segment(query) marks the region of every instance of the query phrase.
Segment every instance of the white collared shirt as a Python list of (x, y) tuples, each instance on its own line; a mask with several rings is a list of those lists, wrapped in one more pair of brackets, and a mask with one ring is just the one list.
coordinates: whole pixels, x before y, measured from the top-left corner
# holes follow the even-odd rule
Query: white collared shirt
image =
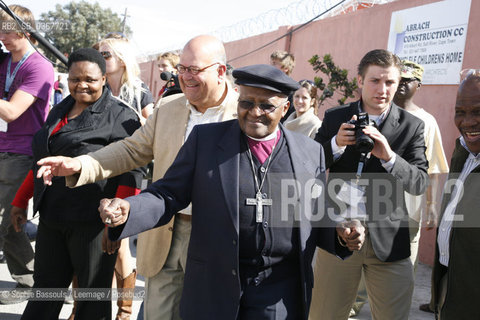
[[(231, 93), (235, 91), (228, 85), (226, 85), (227, 90), (227, 94), (222, 102), (219, 106), (209, 108), (203, 113), (199, 112), (187, 99), (186, 106), (190, 111), (190, 114), (187, 125), (185, 135), (185, 142), (188, 138), (195, 125), (213, 123), (223, 121), (224, 117), (226, 106), (229, 100), (233, 98)], [(191, 214), (191, 203), (189, 206), (181, 211), (182, 214)]]
[(186, 141), (194, 126), (198, 124), (203, 124), (219, 122), (223, 119), (223, 116), (225, 112), (225, 108), (224, 103), (226, 99), (225, 98), (221, 105), (214, 107), (209, 108), (203, 113), (199, 112), (187, 99), (186, 107), (190, 109), (190, 114), (187, 125), (185, 136), (185, 141)]
[[(480, 163), (480, 154), (474, 154), (468, 149), (462, 136), (460, 139), (461, 144), (469, 153), (462, 170), (459, 176), (455, 182), (450, 200), (446, 207), (441, 221), (439, 227), (437, 240), (439, 251), (439, 262), (443, 265), (448, 267), (449, 261), (450, 236), (453, 223), (456, 220), (455, 213), (458, 202), (463, 194), (464, 182), (467, 177)], [(450, 190), (444, 190), (444, 192), (450, 192)]]
[(194, 127), (198, 124), (203, 124), (219, 122), (223, 120), (225, 113), (225, 109), (229, 101), (237, 98), (233, 89), (227, 82), (225, 86), (227, 93), (224, 100), (217, 106), (209, 108), (203, 113), (197, 110), (197, 108), (187, 100), (185, 107), (190, 110), (190, 115), (188, 119), (187, 128), (185, 132), (185, 142), (188, 138)]

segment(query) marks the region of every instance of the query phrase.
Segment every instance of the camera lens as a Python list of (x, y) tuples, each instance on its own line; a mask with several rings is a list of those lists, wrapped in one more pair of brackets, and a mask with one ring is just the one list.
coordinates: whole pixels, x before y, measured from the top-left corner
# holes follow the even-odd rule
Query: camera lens
[(355, 147), (358, 152), (362, 153), (366, 153), (370, 152), (373, 148), (374, 146), (374, 141), (369, 137), (362, 132), (364, 131), (359, 130), (357, 131), (356, 142)]

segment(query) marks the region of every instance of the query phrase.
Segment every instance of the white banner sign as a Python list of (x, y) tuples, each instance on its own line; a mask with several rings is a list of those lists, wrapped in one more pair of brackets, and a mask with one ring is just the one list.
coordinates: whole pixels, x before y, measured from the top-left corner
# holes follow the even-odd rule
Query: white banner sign
[(462, 68), (471, 0), (447, 0), (399, 11), (392, 12), (389, 38), (388, 43), (388, 50), (394, 52), (402, 59), (406, 59), (422, 65), (425, 69), (422, 82), (426, 84), (458, 84), (460, 79), (460, 72)]

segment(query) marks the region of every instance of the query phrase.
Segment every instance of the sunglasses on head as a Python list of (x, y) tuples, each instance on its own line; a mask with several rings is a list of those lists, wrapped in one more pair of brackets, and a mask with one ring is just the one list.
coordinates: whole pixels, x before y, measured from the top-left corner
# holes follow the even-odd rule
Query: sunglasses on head
[(106, 60), (110, 59), (112, 57), (112, 53), (109, 51), (102, 51), (100, 52), (101, 54), (104, 58)]
[(301, 85), (304, 85), (302, 84), (307, 83), (311, 85), (311, 86), (315, 86), (315, 84), (312, 80), (306, 79), (302, 79), (304, 80), (300, 80), (298, 83)]
[(110, 32), (102, 39), (119, 39), (128, 41), (128, 38), (124, 33), (120, 32)]

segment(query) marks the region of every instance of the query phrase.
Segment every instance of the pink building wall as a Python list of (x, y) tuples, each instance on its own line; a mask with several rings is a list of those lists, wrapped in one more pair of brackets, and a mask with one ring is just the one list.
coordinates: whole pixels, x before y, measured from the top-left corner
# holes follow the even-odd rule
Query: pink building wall
[[(290, 51), (295, 56), (296, 64), (292, 77), (298, 80), (307, 78), (312, 80), (315, 74), (308, 60), (315, 54), (322, 56), (327, 53), (331, 54), (335, 63), (344, 68), (348, 68), (350, 77), (356, 75), (356, 67), (363, 55), (370, 50), (377, 48), (387, 48), (391, 12), (436, 2), (435, 0), (402, 0), (317, 21), (245, 57), (241, 56), (262, 46), (287, 33), (292, 27), (284, 26), (275, 31), (231, 42), (225, 44), (229, 63), (236, 67), (252, 64), (264, 63), (268, 64), (270, 53), (277, 49)], [(453, 121), (453, 115), (457, 85), (423, 85), (415, 98), (415, 102), (435, 116), (442, 132), (443, 143), (446, 155), (449, 160), (453, 150), (455, 140), (459, 135)], [(480, 68), (480, 1), (472, 0), (471, 4), (468, 30), (463, 62), (463, 68)], [(420, 261), (431, 265), (433, 261), (435, 238), (435, 232), (423, 230), (420, 246)], [(142, 63), (142, 77), (156, 95), (160, 88), (158, 71), (155, 62)], [(319, 112), (322, 116), (325, 108), (337, 105), (333, 100)]]
[[(258, 63), (269, 63), (269, 56), (272, 51), (277, 49), (290, 51), (295, 56), (296, 64), (292, 77), (298, 80), (306, 78), (312, 79), (316, 75), (308, 61), (315, 54), (322, 56), (327, 53), (331, 54), (336, 64), (349, 70), (351, 76), (356, 75), (356, 68), (362, 56), (367, 52), (376, 48), (387, 48), (391, 13), (395, 11), (437, 2), (433, 0), (402, 0), (317, 21), (292, 34), (290, 38), (286, 37), (246, 57), (234, 59), (283, 35), (288, 31), (288, 27), (284, 27), (272, 32), (232, 42), (225, 44), (228, 58), (234, 60), (230, 63), (235, 67)], [(449, 161), (453, 150), (455, 140), (459, 135), (453, 122), (454, 106), (458, 85), (424, 85), (415, 97), (415, 102), (425, 109), (435, 117), (441, 129), (445, 152)], [(480, 68), (480, 61), (480, 1), (472, 0), (463, 64), (463, 68)], [(419, 257), (420, 261), (429, 264), (433, 263), (435, 243), (435, 231), (422, 230)], [(336, 105), (336, 99), (328, 103), (319, 114), (323, 115), (324, 109)]]

